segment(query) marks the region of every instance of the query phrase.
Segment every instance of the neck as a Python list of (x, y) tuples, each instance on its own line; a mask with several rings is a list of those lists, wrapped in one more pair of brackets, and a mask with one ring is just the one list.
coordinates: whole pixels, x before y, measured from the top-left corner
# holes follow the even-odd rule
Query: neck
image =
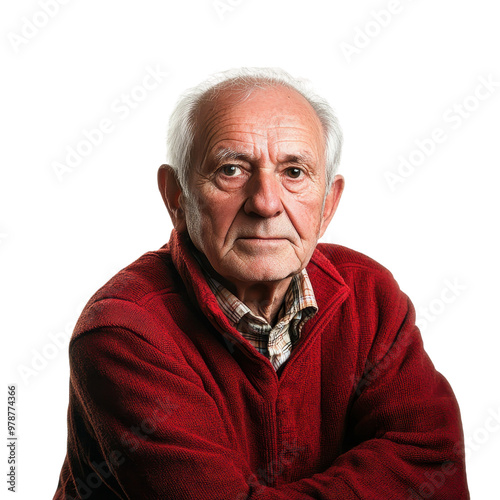
[(276, 320), (292, 278), (290, 277), (283, 280), (272, 282), (260, 282), (251, 284), (245, 283), (230, 283), (226, 281), (223, 284), (240, 300), (250, 309), (253, 314), (260, 316), (266, 320), (273, 327)]
[(216, 272), (204, 254), (195, 249), (194, 250), (203, 264), (204, 269), (214, 276), (217, 280), (250, 309), (252, 313), (263, 318), (273, 327), (275, 323), (280, 309), (282, 305), (289, 286), (292, 280), (292, 275), (282, 280), (265, 282), (249, 282), (229, 281)]

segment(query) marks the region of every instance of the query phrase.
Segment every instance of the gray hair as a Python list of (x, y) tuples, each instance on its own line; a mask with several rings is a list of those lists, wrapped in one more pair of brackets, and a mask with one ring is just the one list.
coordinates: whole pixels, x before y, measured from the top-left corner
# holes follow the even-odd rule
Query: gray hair
[(290, 88), (298, 92), (308, 101), (315, 111), (323, 127), (326, 145), (325, 160), (327, 192), (332, 184), (340, 161), (342, 142), (342, 133), (337, 118), (328, 102), (313, 91), (306, 80), (295, 78), (280, 68), (236, 68), (213, 75), (208, 79), (196, 86), (187, 90), (180, 98), (170, 117), (167, 138), (167, 162), (174, 170), (184, 193), (188, 195), (188, 175), (194, 138), (196, 114), (202, 102), (207, 99), (214, 100), (220, 92), (229, 86), (242, 93), (242, 101), (249, 97), (254, 89), (265, 88), (272, 86), (282, 86)]

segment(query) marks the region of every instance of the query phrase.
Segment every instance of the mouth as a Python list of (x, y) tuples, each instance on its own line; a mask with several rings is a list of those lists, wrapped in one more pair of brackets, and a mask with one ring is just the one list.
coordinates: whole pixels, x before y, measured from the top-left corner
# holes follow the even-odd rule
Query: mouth
[(246, 235), (238, 238), (234, 243), (238, 247), (239, 251), (249, 256), (258, 257), (281, 254), (290, 245), (290, 241), (287, 237), (273, 236), (266, 236)]
[(251, 236), (244, 236), (246, 237), (241, 237), (237, 239), (243, 240), (258, 241), (270, 241), (268, 242), (285, 240), (287, 238), (281, 237), (269, 237)]
[(246, 236), (237, 239), (240, 245), (244, 247), (251, 248), (270, 248), (282, 246), (283, 244), (288, 242), (287, 238), (277, 237), (264, 237)]

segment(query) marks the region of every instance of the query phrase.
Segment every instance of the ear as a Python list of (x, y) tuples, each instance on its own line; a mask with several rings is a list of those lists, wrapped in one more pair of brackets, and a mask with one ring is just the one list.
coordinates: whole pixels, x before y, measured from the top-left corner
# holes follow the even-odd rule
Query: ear
[(335, 213), (337, 208), (344, 188), (345, 182), (344, 177), (340, 175), (336, 175), (333, 182), (329, 192), (326, 195), (321, 224), (320, 233), (319, 237), (321, 238), (326, 230)]
[(179, 233), (187, 230), (186, 226), (185, 213), (182, 206), (182, 190), (174, 170), (170, 165), (164, 164), (159, 167), (158, 174), (158, 186), (164, 202), (168, 211), (174, 227)]

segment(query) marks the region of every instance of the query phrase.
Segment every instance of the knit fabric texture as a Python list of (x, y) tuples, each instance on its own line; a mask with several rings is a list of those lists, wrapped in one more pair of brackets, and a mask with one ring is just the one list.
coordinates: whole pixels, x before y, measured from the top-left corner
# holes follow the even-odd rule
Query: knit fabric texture
[(404, 500), (408, 499), (465, 500), (469, 498), (465, 472), (463, 436), (458, 404), (447, 381), (434, 367), (423, 348), (413, 306), (386, 269), (368, 257), (339, 245), (318, 244), (307, 269), (319, 310), (303, 327), (302, 333), (287, 362), (277, 369), (237, 331), (222, 311), (190, 250), (185, 237), (173, 231), (169, 245), (146, 254), (116, 275), (91, 298), (77, 323), (70, 345), (70, 391), (67, 451), (54, 499), (241, 500)]

